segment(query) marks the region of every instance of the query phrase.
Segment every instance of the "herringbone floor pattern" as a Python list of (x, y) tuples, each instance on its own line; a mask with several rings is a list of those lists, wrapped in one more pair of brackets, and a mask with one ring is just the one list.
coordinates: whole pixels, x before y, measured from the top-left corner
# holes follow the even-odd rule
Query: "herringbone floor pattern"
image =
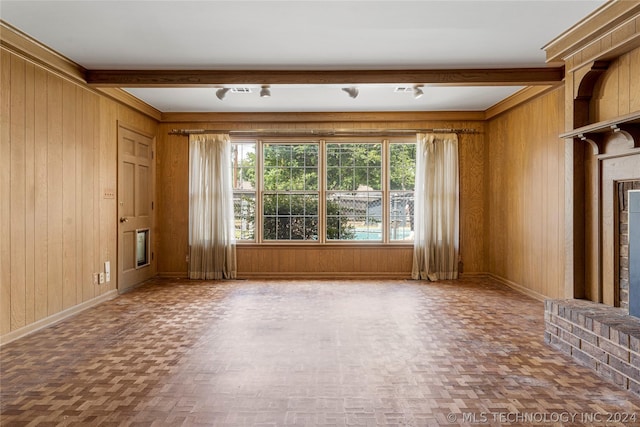
[(370, 426), (495, 425), (640, 425), (640, 399), (602, 380), (543, 342), (543, 304), (483, 278), (437, 283), (402, 281), (259, 281), (209, 282), (157, 279), (133, 291), (58, 324), (7, 345), (1, 349), (1, 426), (43, 426), (66, 425), (89, 426)]

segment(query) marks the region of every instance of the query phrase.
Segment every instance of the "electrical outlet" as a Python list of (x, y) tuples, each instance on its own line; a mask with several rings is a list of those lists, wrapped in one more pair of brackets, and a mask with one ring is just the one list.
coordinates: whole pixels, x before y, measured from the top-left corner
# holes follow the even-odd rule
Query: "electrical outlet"
[(104, 264), (105, 274), (105, 280), (107, 283), (110, 282), (110, 261), (106, 261)]
[(103, 273), (99, 273), (99, 284), (104, 284), (105, 282), (105, 274)]
[(93, 275), (92, 273), (93, 279), (93, 283), (94, 285), (98, 285), (99, 283), (99, 275), (98, 273), (94, 273)]

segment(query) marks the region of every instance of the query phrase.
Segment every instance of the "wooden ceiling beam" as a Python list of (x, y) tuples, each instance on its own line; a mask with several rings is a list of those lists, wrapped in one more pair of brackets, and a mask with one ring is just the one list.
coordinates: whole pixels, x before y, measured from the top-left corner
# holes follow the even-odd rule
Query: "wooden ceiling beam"
[(87, 70), (85, 74), (86, 81), (89, 85), (97, 87), (203, 87), (229, 85), (262, 84), (419, 84), (454, 86), (515, 86), (552, 85), (561, 82), (564, 77), (564, 67), (544, 67), (542, 68), (454, 69), (424, 70), (250, 70)]

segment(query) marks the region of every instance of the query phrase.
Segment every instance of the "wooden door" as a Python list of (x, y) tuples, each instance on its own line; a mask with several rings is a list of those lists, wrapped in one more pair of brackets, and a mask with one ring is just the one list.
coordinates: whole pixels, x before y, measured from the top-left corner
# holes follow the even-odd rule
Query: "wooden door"
[(119, 125), (118, 134), (118, 150), (119, 156), (118, 183), (118, 292), (123, 292), (152, 277), (155, 270), (151, 243), (154, 238), (152, 233), (153, 227), (153, 138), (152, 138)]

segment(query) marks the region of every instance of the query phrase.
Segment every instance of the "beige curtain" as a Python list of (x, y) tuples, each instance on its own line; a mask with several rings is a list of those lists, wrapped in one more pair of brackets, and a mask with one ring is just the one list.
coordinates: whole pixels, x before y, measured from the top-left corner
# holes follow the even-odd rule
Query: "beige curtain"
[(234, 234), (234, 216), (231, 174), (231, 143), (228, 135), (216, 134), (207, 134), (203, 135), (191, 135), (189, 142), (189, 188), (190, 194), (189, 217), (189, 279), (232, 279), (236, 277), (236, 244)]
[(417, 136), (416, 157), (414, 251), (412, 274), (413, 280), (426, 279), (434, 281), (444, 279), (454, 279), (458, 277), (459, 227), (459, 180), (458, 157), (458, 139), (456, 134), (419, 134)]

